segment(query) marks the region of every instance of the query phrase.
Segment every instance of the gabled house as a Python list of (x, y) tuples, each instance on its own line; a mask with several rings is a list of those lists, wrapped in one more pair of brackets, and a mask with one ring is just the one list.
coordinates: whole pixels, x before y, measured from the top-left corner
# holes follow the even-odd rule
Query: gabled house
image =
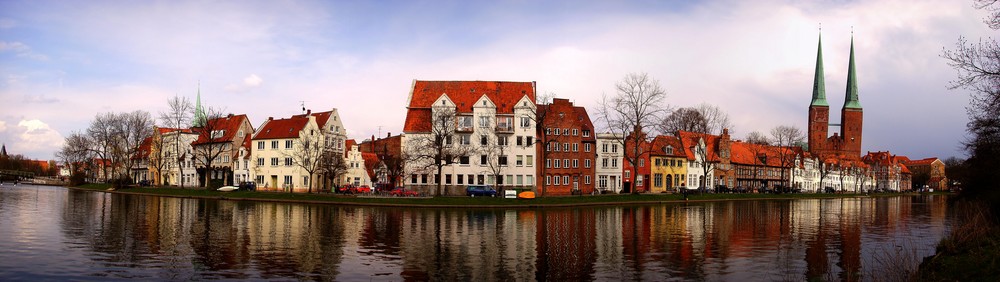
[(650, 192), (656, 193), (677, 192), (682, 187), (686, 187), (688, 158), (679, 139), (673, 136), (661, 135), (654, 138), (651, 144), (650, 151), (651, 177)]
[[(367, 164), (371, 161), (377, 161), (378, 163), (373, 170), (376, 175), (378, 180), (375, 184), (376, 187), (388, 189), (402, 186), (404, 178), (403, 172), (405, 159), (402, 153), (402, 135), (398, 135), (394, 136), (389, 132), (385, 138), (377, 138), (374, 136), (360, 144), (360, 149)], [(374, 160), (370, 159), (372, 157), (376, 158)]]
[(310, 172), (304, 168), (302, 164), (315, 162), (319, 156), (319, 151), (324, 140), (316, 121), (316, 117), (311, 115), (303, 115), (282, 119), (276, 119), (269, 117), (252, 136), (253, 143), (251, 153), (252, 157), (256, 159), (253, 172), (258, 190), (298, 192), (314, 191), (312, 184)]
[(498, 190), (509, 189), (531, 189), (536, 186), (535, 155), (535, 82), (471, 81), (426, 81), (414, 80), (409, 96), (402, 143), (407, 155), (412, 159), (405, 164), (406, 185), (416, 190), (430, 194), (437, 194), (436, 188), (441, 184), (443, 195), (463, 195), (467, 184), (494, 185)]
[(197, 135), (197, 139), (190, 144), (194, 150), (194, 159), (198, 177), (199, 186), (205, 186), (207, 181), (215, 182), (215, 186), (233, 185), (234, 160), (239, 157), (239, 150), (245, 142), (245, 138), (255, 132), (246, 115), (230, 115), (208, 119), (199, 127), (191, 128)]
[[(537, 166), (537, 175), (542, 175), (546, 179), (540, 184), (545, 195), (591, 194), (596, 190), (594, 184), (596, 168), (595, 162), (596, 136), (593, 125), (585, 108), (573, 105), (569, 100), (556, 98), (549, 104), (537, 105), (538, 115), (546, 117), (538, 125), (542, 129), (536, 154), (544, 159), (544, 166)], [(518, 155), (515, 164), (522, 165), (522, 156)]]
[(620, 193), (623, 187), (622, 183), (623, 161), (623, 149), (619, 145), (619, 141), (621, 137), (613, 133), (602, 133), (597, 134), (595, 151), (596, 152), (595, 167), (595, 172), (597, 179), (597, 185), (596, 189), (602, 192)]
[(687, 179), (684, 183), (687, 189), (697, 189), (701, 188), (710, 189), (714, 188), (716, 184), (714, 180), (714, 176), (717, 166), (720, 162), (719, 154), (719, 136), (709, 134), (683, 131), (679, 131), (678, 136), (688, 161), (687, 170)]
[(151, 180), (150, 165), (150, 153), (151, 155), (153, 136), (144, 139), (137, 150), (135, 155), (132, 158), (134, 162), (130, 175), (134, 183), (138, 183)]

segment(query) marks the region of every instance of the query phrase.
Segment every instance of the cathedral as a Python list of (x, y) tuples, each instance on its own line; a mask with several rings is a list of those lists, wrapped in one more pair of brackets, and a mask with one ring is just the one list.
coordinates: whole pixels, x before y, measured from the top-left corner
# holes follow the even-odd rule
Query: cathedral
[[(812, 97), (809, 109), (808, 134), (808, 149), (813, 155), (818, 157), (822, 160), (833, 158), (838, 159), (856, 161), (860, 160), (861, 154), (863, 119), (863, 111), (858, 99), (858, 89), (855, 68), (854, 49), (852, 36), (845, 101), (842, 110), (840, 124), (831, 124), (829, 120), (830, 106), (826, 99), (822, 53), (822, 42), (820, 37), (819, 42)], [(828, 136), (830, 127), (839, 127), (839, 132), (834, 132), (832, 136)]]

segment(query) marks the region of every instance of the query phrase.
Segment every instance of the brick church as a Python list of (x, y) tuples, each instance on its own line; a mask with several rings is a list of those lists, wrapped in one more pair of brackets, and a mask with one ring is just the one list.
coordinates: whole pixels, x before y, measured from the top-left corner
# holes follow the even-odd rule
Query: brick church
[[(833, 159), (851, 161), (860, 161), (861, 153), (863, 118), (863, 110), (858, 99), (858, 89), (855, 68), (854, 49), (852, 37), (845, 101), (842, 110), (840, 124), (831, 124), (829, 120), (830, 106), (826, 99), (822, 53), (822, 43), (820, 38), (819, 43), (811, 103), (809, 107), (808, 136), (808, 148), (811, 153), (823, 160)], [(830, 137), (829, 132), (830, 127), (839, 127), (839, 132), (835, 132)]]

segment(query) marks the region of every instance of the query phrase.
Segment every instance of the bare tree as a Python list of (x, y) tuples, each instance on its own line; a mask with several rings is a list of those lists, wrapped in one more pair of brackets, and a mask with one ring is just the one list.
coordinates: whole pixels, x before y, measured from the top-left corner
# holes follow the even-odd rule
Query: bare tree
[(661, 132), (678, 137), (680, 136), (679, 132), (683, 131), (701, 133), (709, 133), (707, 120), (698, 109), (686, 107), (682, 108), (679, 108), (673, 111), (662, 120), (659, 127)]
[[(796, 153), (791, 147), (802, 142), (804, 139), (802, 132), (797, 127), (786, 125), (779, 125), (770, 130), (772, 142), (773, 140), (773, 145), (777, 147), (775, 152), (779, 162), (781, 173), (782, 182), (786, 180), (786, 170), (790, 170), (795, 163)], [(791, 174), (788, 183), (794, 183), (794, 174)], [(789, 185), (784, 185), (783, 189), (787, 190)]]
[[(71, 169), (71, 174), (75, 175), (84, 171), (82, 166), (89, 165), (93, 160), (92, 141), (86, 134), (79, 132), (73, 132), (65, 138), (65, 143), (58, 153), (56, 153), (56, 157)], [(83, 183), (70, 183), (74, 185), (81, 184)]]
[(192, 129), (198, 136), (196, 141), (192, 145), (194, 152), (195, 167), (199, 170), (203, 178), (203, 187), (211, 189), (210, 180), (211, 175), (218, 171), (215, 162), (220, 159), (224, 154), (228, 154), (232, 155), (233, 144), (225, 138), (224, 125), (222, 121), (225, 117), (220, 109), (209, 107), (205, 112), (205, 122), (202, 122), (202, 127), (197, 127)]
[(705, 121), (705, 133), (716, 135), (721, 135), (725, 129), (733, 129), (733, 125), (727, 113), (723, 111), (718, 107), (714, 105), (706, 103), (702, 103), (697, 106), (696, 109)]
[[(323, 162), (323, 155), (328, 149), (324, 147), (323, 134), (317, 129), (307, 127), (300, 132), (298, 140), (294, 143), (294, 149), (289, 152), (282, 152), (285, 156), (291, 158), (293, 164), (305, 170), (309, 175), (309, 183), (308, 192), (312, 194), (315, 181), (315, 173), (321, 169)], [(334, 153), (340, 155), (339, 151)]]
[[(751, 131), (746, 138), (747, 148), (753, 156), (752, 159), (753, 161), (752, 166), (754, 167), (751, 173), (754, 180), (759, 180), (763, 168), (766, 169), (767, 163), (767, 149), (771, 144), (771, 140), (761, 132), (757, 131)], [(766, 188), (763, 181), (754, 184), (751, 188)]]
[[(992, 38), (980, 39), (978, 44), (970, 43), (963, 37), (959, 37), (955, 50), (943, 50), (942, 57), (948, 60), (948, 64), (958, 71), (958, 79), (951, 82), (950, 89), (964, 88), (971, 91), (970, 104), (967, 108), (970, 121), (967, 125), (967, 130), (971, 136), (964, 142), (965, 148), (969, 155), (966, 164), (968, 176), (965, 186), (964, 192), (974, 194), (991, 195), (993, 199), (1000, 199), (1000, 193), (996, 193), (995, 183), (1000, 182), (1000, 175), (995, 168), (1000, 167), (1000, 43)], [(993, 30), (1000, 29), (1000, 0), (974, 0), (974, 7), (990, 11), (990, 16), (983, 21)]]
[[(112, 174), (116, 174), (117, 165), (114, 159), (115, 155), (121, 155), (120, 151), (122, 139), (120, 137), (118, 127), (120, 122), (119, 116), (109, 112), (110, 113), (102, 113), (95, 116), (87, 130), (87, 135), (90, 139), (91, 151), (98, 160), (102, 173), (102, 181), (107, 182)], [(111, 170), (109, 173), (109, 165)]]
[(830, 158), (828, 159), (819, 159), (819, 162), (817, 162), (818, 168), (820, 175), (819, 191), (825, 191), (826, 186), (823, 186), (825, 178), (838, 169), (839, 169), (839, 161), (836, 159)]
[[(168, 100), (168, 110), (160, 113), (160, 120), (169, 127), (179, 130), (188, 126), (191, 120), (191, 115), (194, 106), (190, 100), (186, 97), (175, 96), (174, 98)], [(170, 145), (173, 146), (173, 151), (177, 156), (171, 159), (176, 167), (182, 167), (183, 160), (181, 157), (181, 138), (174, 138)], [(181, 188), (184, 188), (184, 181), (178, 181)]]
[[(420, 171), (435, 171), (436, 178), (440, 178), (444, 166), (450, 165), (463, 157), (467, 158), (475, 150), (466, 141), (472, 141), (462, 138), (471, 138), (470, 135), (456, 135), (457, 123), (457, 116), (454, 108), (442, 107), (435, 107), (432, 112), (430, 133), (422, 134), (416, 134), (409, 140), (405, 147), (407, 149), (408, 163), (412, 164)], [(441, 179), (435, 179), (436, 188), (435, 195), (443, 195)]]
[(119, 135), (122, 141), (124, 155), (122, 157), (123, 168), (129, 173), (137, 164), (136, 156), (140, 154), (140, 148), (145, 139), (151, 136), (154, 122), (151, 116), (148, 112), (141, 110), (119, 114)]
[(340, 179), (340, 177), (347, 173), (348, 169), (343, 153), (340, 152), (329, 147), (325, 147), (319, 156), (318, 171), (324, 177), (324, 184), (333, 180)]
[(164, 181), (163, 170), (168, 162), (164, 148), (164, 143), (162, 134), (154, 131), (150, 143), (149, 165), (151, 169), (155, 170), (157, 173), (154, 185), (165, 185)]
[(493, 177), (494, 183), (497, 187), (498, 191), (502, 196), (503, 190), (501, 185), (503, 182), (502, 177), (502, 173), (509, 165), (508, 155), (510, 146), (509, 136), (501, 136), (494, 134), (484, 134), (480, 136), (481, 140), (479, 151), (485, 158), (486, 171)]
[[(644, 129), (655, 128), (656, 124), (661, 121), (662, 116), (666, 111), (663, 104), (666, 99), (666, 91), (660, 86), (660, 82), (650, 77), (645, 73), (632, 73), (627, 75), (616, 84), (617, 95), (611, 97), (603, 96), (598, 113), (606, 123), (608, 130), (620, 137), (617, 141), (627, 151), (623, 160), (636, 168), (643, 155), (648, 154), (649, 147), (641, 145), (650, 141), (646, 134), (638, 134)], [(630, 177), (631, 183), (635, 183), (636, 173), (632, 173)], [(637, 193), (636, 189), (632, 188), (632, 193)], [(634, 144), (630, 147), (626, 145)]]

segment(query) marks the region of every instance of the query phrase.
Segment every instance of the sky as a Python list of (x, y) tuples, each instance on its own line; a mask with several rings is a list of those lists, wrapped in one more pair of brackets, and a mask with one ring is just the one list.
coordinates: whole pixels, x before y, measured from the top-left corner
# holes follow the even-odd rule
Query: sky
[(953, 49), (960, 35), (975, 41), (997, 35), (982, 22), (987, 12), (973, 8), (971, 0), (879, 0), (849, 1), (757, 0), (645, 1), (0, 1), (0, 140), (10, 153), (51, 160), (71, 132), (84, 131), (97, 113), (145, 110), (158, 117), (173, 96), (200, 97), (203, 105), (236, 114), (247, 114), (256, 129), (269, 117), (282, 118), (301, 113), (302, 106), (317, 112), (337, 108), (350, 137), (360, 140), (402, 132), (406, 103), (413, 80), (466, 80), (537, 81), (537, 93), (550, 93), (588, 108), (593, 120), (602, 95), (615, 95), (614, 84), (630, 73), (647, 73), (667, 91), (666, 106), (677, 108), (707, 103), (720, 107), (735, 122), (730, 134), (740, 140), (752, 131), (767, 132), (777, 125), (791, 125), (805, 131), (813, 81), (818, 39), (821, 33), (826, 86), (832, 121), (839, 120), (845, 92), (850, 44), (854, 40), (860, 103), (864, 109), (863, 151), (889, 151), (912, 158), (964, 156), (960, 143), (965, 140), (969, 91), (947, 87), (957, 74), (941, 56), (943, 49)]

